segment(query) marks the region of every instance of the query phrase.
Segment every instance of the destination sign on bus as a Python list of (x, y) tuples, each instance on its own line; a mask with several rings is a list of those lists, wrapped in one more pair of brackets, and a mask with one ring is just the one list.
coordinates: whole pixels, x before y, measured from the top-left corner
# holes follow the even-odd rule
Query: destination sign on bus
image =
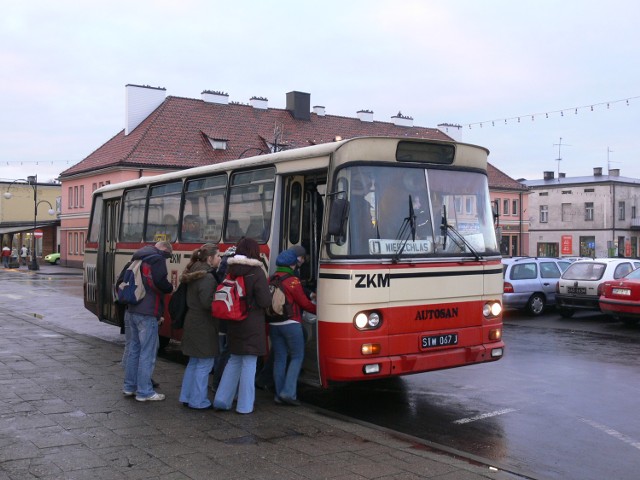
[(409, 240), (405, 242), (401, 240), (379, 239), (369, 239), (369, 253), (372, 255), (390, 255), (397, 254), (402, 248), (402, 253), (407, 254), (416, 254), (431, 253), (431, 241), (427, 240)]

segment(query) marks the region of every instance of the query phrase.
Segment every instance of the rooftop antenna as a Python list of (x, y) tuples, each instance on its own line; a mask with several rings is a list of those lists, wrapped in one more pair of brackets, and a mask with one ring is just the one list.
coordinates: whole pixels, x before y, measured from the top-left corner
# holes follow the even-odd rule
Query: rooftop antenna
[(564, 146), (570, 146), (572, 145), (564, 144), (562, 142), (562, 137), (559, 138), (559, 142), (558, 144), (554, 144), (554, 146), (558, 146), (558, 157), (556, 160), (558, 163), (558, 182), (560, 179), (560, 162), (562, 161), (561, 152), (561, 147)]
[(611, 147), (607, 147), (607, 165), (608, 173), (611, 169), (611, 163), (619, 163), (621, 162), (611, 161), (610, 159), (610, 155), (608, 154), (615, 152), (609, 148)]

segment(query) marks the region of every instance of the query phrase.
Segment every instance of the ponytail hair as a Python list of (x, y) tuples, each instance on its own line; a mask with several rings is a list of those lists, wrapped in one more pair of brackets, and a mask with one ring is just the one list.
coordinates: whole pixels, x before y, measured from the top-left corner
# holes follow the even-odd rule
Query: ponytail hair
[(190, 261), (186, 267), (186, 270), (190, 270), (196, 262), (206, 262), (209, 256), (213, 256), (218, 253), (219, 249), (217, 244), (207, 243), (196, 249), (192, 252)]

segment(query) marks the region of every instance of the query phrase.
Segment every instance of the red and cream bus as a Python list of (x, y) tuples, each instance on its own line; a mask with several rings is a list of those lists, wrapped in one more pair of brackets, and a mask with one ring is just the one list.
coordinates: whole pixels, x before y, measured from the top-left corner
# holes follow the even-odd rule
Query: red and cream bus
[[(308, 336), (304, 369), (306, 377), (325, 387), (333, 382), (354, 381), (418, 373), (498, 360), (503, 356), (501, 296), (503, 286), (501, 258), (496, 240), (486, 171), (488, 150), (462, 143), (400, 138), (363, 137), (247, 158), (104, 186), (94, 192), (89, 234), (85, 254), (85, 306), (102, 321), (122, 326), (113, 297), (113, 281), (136, 249), (163, 239), (173, 243), (174, 254), (168, 262), (169, 277), (175, 285), (193, 250), (206, 242), (218, 243), (222, 252), (246, 235), (259, 241), (266, 269), (274, 272), (277, 253), (294, 245), (303, 245), (309, 255), (300, 272), (304, 286), (317, 292), (317, 318), (305, 324)], [(180, 339), (181, 331), (172, 331), (170, 321), (165, 321), (159, 332), (163, 340)]]

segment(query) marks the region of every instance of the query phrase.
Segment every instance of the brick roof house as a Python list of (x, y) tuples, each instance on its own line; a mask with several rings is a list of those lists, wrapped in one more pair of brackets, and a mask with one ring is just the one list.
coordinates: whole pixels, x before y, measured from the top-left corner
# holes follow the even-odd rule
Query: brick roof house
[[(226, 92), (203, 91), (201, 99), (166, 96), (166, 89), (144, 86), (126, 85), (125, 128), (81, 161), (61, 173), (59, 178), (62, 183), (63, 207), (61, 218), (61, 254), (64, 264), (78, 266), (82, 263), (84, 241), (89, 220), (91, 192), (102, 185), (187, 168), (212, 164), (263, 153), (330, 142), (337, 137), (348, 138), (359, 136), (397, 136), (449, 140), (460, 130), (459, 126), (443, 124), (449, 136), (439, 129), (413, 126), (413, 119), (399, 112), (387, 122), (373, 120), (373, 112), (361, 109), (355, 118), (326, 114), (323, 106), (310, 107), (310, 94), (301, 92), (287, 92), (286, 108), (269, 108), (267, 98), (252, 97), (248, 105), (229, 101)], [(494, 176), (502, 181), (504, 175), (493, 174), (490, 168), (490, 179)]]

